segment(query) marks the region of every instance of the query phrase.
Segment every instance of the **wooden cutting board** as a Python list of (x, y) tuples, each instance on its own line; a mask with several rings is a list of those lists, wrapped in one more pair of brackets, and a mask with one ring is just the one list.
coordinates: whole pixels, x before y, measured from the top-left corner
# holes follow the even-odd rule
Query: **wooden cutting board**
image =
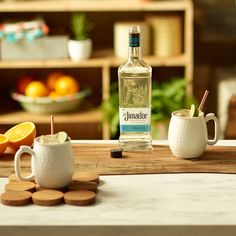
[[(123, 153), (123, 158), (115, 159), (110, 157), (110, 150), (118, 147), (117, 145), (105, 144), (73, 144), (73, 149), (75, 161), (75, 172), (82, 170), (96, 171), (100, 174), (104, 175), (125, 174), (140, 174), (163, 173), (229, 173), (236, 174), (236, 147), (224, 147), (216, 146), (208, 147), (203, 156), (197, 159), (186, 160), (177, 158), (172, 155), (168, 146), (155, 145), (152, 152), (144, 153)], [(0, 157), (0, 176), (5, 177), (14, 172), (14, 154), (9, 152)], [(22, 171), (27, 172), (30, 170), (30, 157), (24, 156), (21, 161)]]

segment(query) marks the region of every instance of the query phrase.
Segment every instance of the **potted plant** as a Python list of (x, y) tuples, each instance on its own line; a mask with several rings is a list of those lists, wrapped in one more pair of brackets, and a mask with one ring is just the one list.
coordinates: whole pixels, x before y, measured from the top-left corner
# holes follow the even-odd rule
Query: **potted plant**
[[(153, 139), (167, 139), (167, 134), (169, 122), (171, 116), (171, 112), (180, 109), (185, 108), (189, 108), (192, 103), (196, 103), (194, 98), (188, 98), (186, 95), (186, 86), (187, 84), (185, 78), (177, 78), (160, 84), (156, 83), (153, 83), (152, 94), (152, 135)], [(111, 136), (113, 138), (118, 138), (119, 116), (119, 104), (118, 87), (116, 82), (111, 85), (110, 94), (111, 94), (108, 100), (104, 101), (101, 106), (102, 112), (103, 110), (104, 118), (109, 124)]]
[(191, 104), (196, 104), (196, 100), (192, 97), (192, 98), (187, 97), (186, 92), (186, 88), (187, 84), (186, 79), (182, 78), (175, 78), (169, 81), (161, 83), (162, 84), (153, 83), (152, 98), (152, 135), (153, 139), (168, 139), (168, 127), (172, 112), (181, 109), (186, 108), (186, 109), (190, 108)]
[(74, 39), (69, 40), (68, 45), (68, 51), (70, 58), (74, 61), (78, 61), (89, 58), (91, 56), (92, 50), (92, 41), (89, 37), (88, 35), (92, 28), (93, 28), (93, 24), (89, 21), (85, 14), (81, 13), (73, 13), (71, 19), (71, 29), (74, 35)]

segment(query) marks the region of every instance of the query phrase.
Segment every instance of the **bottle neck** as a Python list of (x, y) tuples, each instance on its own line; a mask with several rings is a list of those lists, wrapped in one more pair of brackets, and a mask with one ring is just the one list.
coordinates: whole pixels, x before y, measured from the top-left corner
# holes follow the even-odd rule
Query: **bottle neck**
[(131, 61), (137, 59), (139, 59), (140, 61), (141, 57), (141, 52), (140, 47), (129, 47), (129, 49), (128, 60)]
[(141, 59), (140, 40), (140, 34), (138, 33), (131, 33), (129, 36), (129, 49), (128, 60), (130, 60)]

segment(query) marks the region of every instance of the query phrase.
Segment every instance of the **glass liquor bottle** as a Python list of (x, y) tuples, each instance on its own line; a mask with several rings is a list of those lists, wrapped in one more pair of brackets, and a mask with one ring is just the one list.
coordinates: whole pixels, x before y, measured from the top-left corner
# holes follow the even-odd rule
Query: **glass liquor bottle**
[(140, 40), (140, 30), (139, 26), (133, 26), (129, 28), (129, 47), (128, 60), (118, 68), (119, 92), (119, 107), (120, 131), (119, 144), (123, 151), (147, 151), (152, 149), (151, 126), (151, 79), (152, 69), (148, 64), (141, 59)]

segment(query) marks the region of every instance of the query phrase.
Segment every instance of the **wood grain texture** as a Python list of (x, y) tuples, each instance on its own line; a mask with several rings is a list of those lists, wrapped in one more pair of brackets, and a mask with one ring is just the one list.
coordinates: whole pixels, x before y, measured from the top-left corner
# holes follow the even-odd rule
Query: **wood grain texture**
[[(95, 171), (101, 175), (130, 174), (140, 174), (163, 173), (231, 173), (236, 174), (236, 147), (223, 147), (217, 146), (207, 147), (207, 149), (203, 156), (197, 159), (186, 160), (177, 158), (172, 155), (168, 146), (155, 145), (150, 153), (124, 153), (122, 158), (116, 159), (110, 158), (110, 150), (113, 148), (118, 148), (118, 145), (104, 144), (73, 144), (73, 149), (75, 161), (75, 173), (82, 171)], [(5, 153), (0, 159), (0, 177), (6, 177), (14, 172), (14, 153)], [(24, 156), (21, 160), (22, 172), (29, 172), (31, 163), (30, 158)]]
[(87, 1), (54, 1), (56, 0), (49, 1), (42, 0), (38, 1), (26, 1), (28, 2), (22, 1), (4, 2), (0, 3), (0, 12), (8, 12), (13, 10), (18, 12), (45, 11), (53, 11), (51, 12), (58, 11), (66, 11), (70, 12), (77, 11), (129, 11), (150, 11), (157, 10), (162, 11), (185, 10), (189, 1), (190, 0), (174, 1), (132, 1), (136, 4), (127, 4), (127, 1), (123, 0), (117, 1), (103, 0), (102, 4), (97, 4), (97, 1), (93, 0)]
[(5, 205), (12, 206), (22, 206), (27, 205), (31, 203), (31, 192), (25, 191), (18, 191), (16, 192), (6, 192), (1, 195), (1, 203)]
[(10, 182), (10, 183), (5, 185), (5, 189), (6, 193), (8, 191), (25, 191), (34, 192), (35, 190), (35, 183), (28, 181), (19, 181), (15, 182)]
[(73, 181), (67, 186), (67, 190), (70, 191), (81, 190), (85, 190), (92, 191), (96, 193), (97, 191), (97, 183), (93, 181), (85, 182)]
[[(12, 182), (16, 182), (23, 181), (21, 180), (17, 177), (15, 173), (11, 173), (13, 174), (9, 175), (8, 180), (9, 178), (9, 183)], [(25, 177), (30, 175), (32, 173), (22, 173), (22, 177), (23, 175)], [(29, 180), (29, 181), (34, 183), (36, 181), (34, 180)]]
[(63, 202), (63, 193), (59, 191), (55, 190), (41, 190), (43, 191), (34, 192), (32, 195), (32, 200), (34, 204), (44, 206), (52, 206), (60, 204)]
[(78, 206), (84, 206), (89, 205), (94, 203), (96, 199), (96, 194), (94, 192), (90, 191), (83, 190), (79, 190), (77, 191), (70, 191), (65, 193), (64, 196), (64, 201), (66, 204)]
[(67, 190), (67, 188), (66, 187), (62, 188), (50, 189), (41, 187), (37, 182), (35, 186), (36, 191), (51, 190), (56, 190), (62, 192), (66, 192)]
[(73, 177), (71, 178), (75, 181), (80, 182), (86, 182), (93, 181), (97, 183), (99, 183), (99, 177), (98, 173), (94, 171), (95, 172), (89, 171), (79, 171), (81, 172), (74, 173)]

